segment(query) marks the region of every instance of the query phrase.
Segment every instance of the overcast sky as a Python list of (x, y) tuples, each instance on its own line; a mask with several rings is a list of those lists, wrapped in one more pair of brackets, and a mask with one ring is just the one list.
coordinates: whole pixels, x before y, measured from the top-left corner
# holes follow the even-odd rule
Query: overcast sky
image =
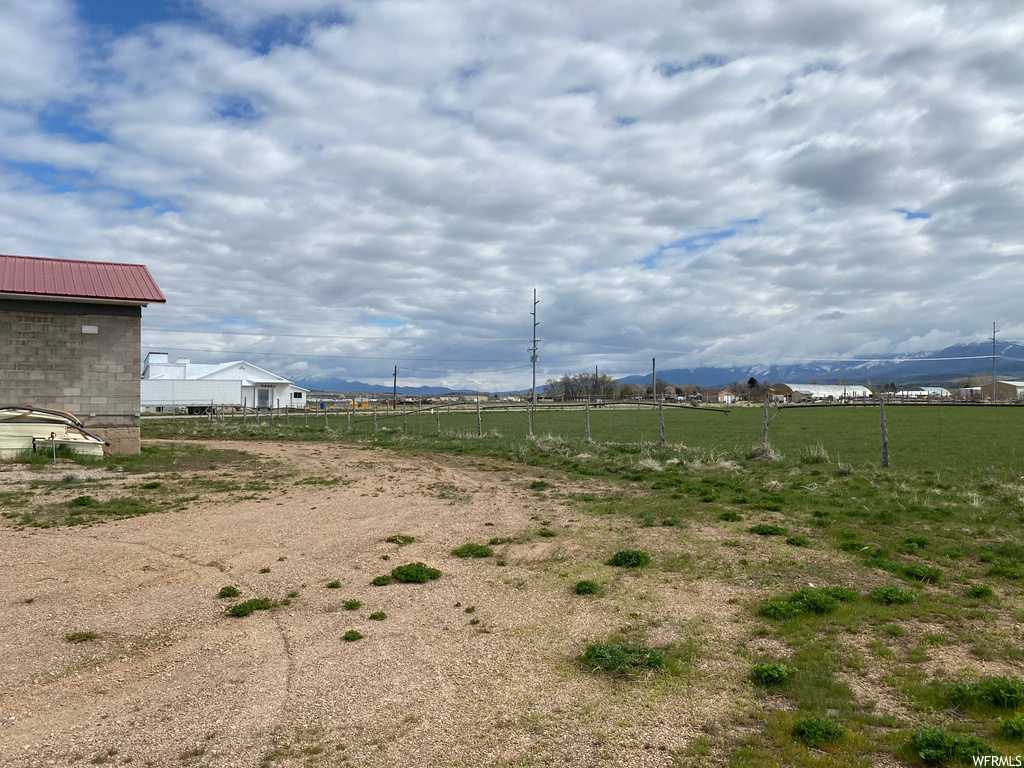
[(644, 373), (655, 355), (660, 369), (915, 352), (983, 338), (998, 320), (1002, 339), (1024, 339), (1024, 4), (1019, 1), (844, 0), (414, 1), (258, 0), (6, 0), (0, 4), (0, 253), (146, 263), (169, 300), (143, 311), (143, 347), (207, 363), (244, 358), (298, 380), (322, 373), (373, 382), (423, 383), (496, 389), (529, 387), (532, 290), (539, 291), (540, 380), (569, 371)]

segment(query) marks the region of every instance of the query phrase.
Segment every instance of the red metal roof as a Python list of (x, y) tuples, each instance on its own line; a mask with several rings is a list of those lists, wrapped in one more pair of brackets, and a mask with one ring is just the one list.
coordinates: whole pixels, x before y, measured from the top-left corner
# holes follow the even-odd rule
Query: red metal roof
[(0, 255), (0, 294), (15, 294), (74, 299), (103, 300), (144, 304), (150, 302), (165, 303), (166, 299), (144, 265)]

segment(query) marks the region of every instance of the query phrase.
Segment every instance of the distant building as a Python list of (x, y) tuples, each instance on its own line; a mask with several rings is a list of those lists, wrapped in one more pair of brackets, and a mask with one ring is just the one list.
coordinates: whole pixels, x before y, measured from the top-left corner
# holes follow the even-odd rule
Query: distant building
[(907, 387), (898, 391), (893, 395), (898, 399), (946, 399), (951, 397), (951, 392), (947, 389), (942, 387), (928, 386), (916, 386), (914, 387)]
[(109, 453), (136, 454), (140, 453), (140, 389), (141, 319), (143, 306), (167, 301), (144, 265), (0, 255), (0, 390), (4, 405), (22, 405), (73, 413), (88, 430), (107, 441)]
[[(1011, 380), (995, 381), (995, 399), (1003, 401), (1015, 401), (1024, 400), (1024, 381)], [(992, 385), (982, 385), (981, 390), (985, 395), (992, 395)]]
[(217, 364), (197, 364), (183, 358), (170, 362), (166, 353), (152, 352), (147, 355), (141, 380), (141, 405), (148, 410), (157, 410), (170, 407), (224, 406), (258, 408), (301, 408), (305, 406), (308, 391), (282, 377), (245, 361), (235, 361)]
[(783, 384), (772, 385), (769, 391), (773, 399), (796, 403), (803, 402), (843, 402), (858, 399), (872, 398), (873, 394), (869, 388), (858, 385)]

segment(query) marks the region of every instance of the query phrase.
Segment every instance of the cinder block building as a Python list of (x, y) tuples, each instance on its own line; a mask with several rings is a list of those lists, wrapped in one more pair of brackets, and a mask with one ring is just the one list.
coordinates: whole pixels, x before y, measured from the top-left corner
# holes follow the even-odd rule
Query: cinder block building
[(72, 412), (92, 432), (110, 442), (110, 453), (137, 454), (140, 449), (140, 375), (142, 307), (167, 301), (145, 266), (140, 265), (0, 255), (0, 405), (24, 405)]

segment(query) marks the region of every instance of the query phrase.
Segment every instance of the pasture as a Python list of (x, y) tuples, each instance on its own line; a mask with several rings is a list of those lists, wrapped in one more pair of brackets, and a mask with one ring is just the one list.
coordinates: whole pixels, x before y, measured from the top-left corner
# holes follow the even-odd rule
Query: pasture
[[(145, 420), (142, 457), (104, 459), (98, 481), (55, 479), (5, 491), (4, 535), (26, 574), (4, 620), (45, 652), (30, 657), (71, 666), (36, 671), (59, 682), (29, 694), (40, 698), (76, 684), (84, 663), (97, 667), (86, 688), (135, 702), (156, 656), (147, 646), (127, 654), (140, 671), (135, 688), (118, 687), (126, 635), (102, 606), (117, 594), (106, 576), (92, 594), (77, 569), (75, 595), (42, 580), (65, 557), (87, 551), (86, 568), (113, 572), (150, 562), (166, 572), (144, 578), (153, 595), (175, 589), (187, 611), (142, 602), (131, 621), (133, 638), (170, 630), (198, 663), (205, 645), (224, 650), (281, 641), (281, 649), (250, 669), (204, 660), (225, 702), (151, 701), (142, 714), (172, 752), (124, 735), (136, 758), (151, 756), (155, 764), (264, 765), (544, 765), (697, 767), (963, 765), (976, 755), (1024, 753), (1024, 586), (1022, 408), (887, 407), (892, 467), (881, 468), (878, 407), (786, 408), (770, 424), (773, 457), (760, 461), (761, 410), (737, 407), (728, 414), (666, 408), (666, 446), (659, 445), (656, 410), (591, 410), (591, 442), (585, 442), (583, 411), (539, 410), (529, 439), (524, 411), (486, 410), (478, 437), (476, 411), (378, 415), (317, 417)], [(419, 586), (376, 586), (384, 557), (423, 561), (443, 574)], [(226, 583), (240, 586), (255, 615), (225, 619), (213, 594)], [(224, 708), (240, 706), (262, 724), (240, 741)], [(230, 691), (273, 691), (274, 716)], [(93, 733), (93, 741), (126, 756), (113, 727)], [(94, 761), (104, 756), (69, 743), (51, 754)], [(172, 683), (181, 657), (163, 650)], [(357, 690), (358, 708), (345, 704), (344, 690)], [(126, 605), (150, 593), (125, 590)], [(57, 628), (53, 616), (75, 617)], [(111, 719), (125, 714), (105, 703)]]

